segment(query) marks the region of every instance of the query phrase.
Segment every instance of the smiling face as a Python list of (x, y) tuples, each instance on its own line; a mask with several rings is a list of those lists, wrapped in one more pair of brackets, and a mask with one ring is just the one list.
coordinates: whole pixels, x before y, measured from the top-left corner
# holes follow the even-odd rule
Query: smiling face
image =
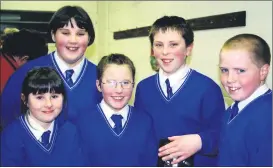
[(62, 60), (66, 62), (68, 66), (73, 67), (77, 65), (84, 57), (84, 54), (88, 46), (89, 38), (88, 32), (84, 29), (79, 28), (76, 23), (76, 22), (73, 18), (68, 22), (67, 26), (66, 24), (63, 28), (58, 28), (55, 34), (52, 33), (52, 37), (53, 39), (56, 43), (56, 47), (58, 54)]
[[(119, 111), (120, 110), (127, 105), (131, 97), (133, 89), (133, 76), (131, 71), (128, 65), (124, 64), (122, 65), (112, 64), (108, 64), (105, 68), (103, 74), (102, 73), (101, 84), (99, 80), (96, 81), (97, 87), (100, 92), (102, 92), (103, 98), (106, 103), (111, 108), (115, 111)], [(119, 82), (123, 82), (128, 87), (124, 88), (123, 88)], [(114, 81), (118, 82), (116, 86), (113, 84), (113, 80)]]
[(220, 60), (221, 82), (227, 92), (233, 100), (237, 101), (241, 101), (247, 98), (262, 84), (266, 77), (267, 73), (268, 65), (266, 64), (260, 68), (253, 62), (251, 53), (246, 50), (240, 49), (229, 50), (224, 48), (220, 54)]
[[(49, 127), (49, 126), (55, 119), (60, 113), (62, 111), (63, 103), (63, 95), (61, 94), (52, 93), (46, 92), (48, 93), (40, 94), (35, 94), (31, 93), (28, 95), (28, 99), (26, 103), (28, 108), (29, 108), (29, 113), (31, 117), (45, 129)], [(22, 96), (23, 101), (25, 101), (24, 98), (24, 96)]]
[(164, 32), (160, 31), (155, 34), (154, 36), (153, 49), (154, 55), (157, 60), (157, 62), (161, 69), (164, 71), (165, 75), (169, 76), (170, 75), (176, 72), (180, 67), (185, 65), (187, 55), (189, 55), (192, 49), (193, 44), (192, 44), (187, 47), (186, 46), (185, 41), (182, 37), (181, 33), (175, 30), (169, 29), (168, 29)]

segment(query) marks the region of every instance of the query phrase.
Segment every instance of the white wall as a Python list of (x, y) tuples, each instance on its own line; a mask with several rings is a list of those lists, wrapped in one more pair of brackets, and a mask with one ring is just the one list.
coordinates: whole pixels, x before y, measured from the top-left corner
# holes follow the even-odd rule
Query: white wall
[[(113, 39), (113, 33), (117, 31), (135, 28), (138, 27), (149, 26), (157, 19), (165, 15), (176, 15), (181, 16), (187, 19), (234, 12), (241, 11), (246, 11), (246, 27), (241, 27), (195, 31), (195, 38), (194, 47), (189, 66), (209, 76), (219, 84), (218, 67), (219, 56), (219, 51), (224, 42), (229, 38), (240, 33), (254, 33), (264, 38), (268, 43), (272, 47), (272, 1), (197, 1), (115, 1), (110, 1), (106, 2), (98, 2), (101, 6), (97, 10), (104, 14), (98, 16), (100, 27), (104, 32), (103, 44), (99, 48), (100, 56), (111, 53), (123, 53), (130, 57), (134, 62), (137, 70), (136, 78), (136, 82), (154, 73), (150, 67), (149, 61), (150, 45), (148, 37), (134, 38), (130, 39), (116, 40)], [(272, 88), (272, 72), (270, 72), (267, 82), (270, 88)]]
[[(272, 46), (272, 1), (1, 1), (1, 9), (35, 10), (48, 11), (55, 11), (65, 5), (78, 5), (84, 8), (89, 14), (92, 19), (95, 29), (96, 36), (94, 44), (88, 48), (86, 54), (87, 58), (97, 64), (101, 57), (110, 53), (123, 53), (131, 58), (134, 62), (137, 70), (136, 77), (136, 83), (154, 73), (151, 68), (149, 63), (150, 49), (149, 37), (145, 37), (119, 40), (113, 40), (113, 33), (117, 31), (146, 26), (150, 26), (155, 20), (165, 15), (177, 15), (188, 19), (207, 16), (227, 13), (241, 11), (246, 11), (246, 27), (241, 27), (195, 31), (195, 39), (193, 52), (190, 58), (191, 60), (189, 66), (199, 71), (204, 74), (209, 76), (219, 84), (218, 67), (219, 55), (219, 51), (224, 42), (230, 37), (240, 33), (254, 33), (261, 36), (268, 42), (269, 46)], [(267, 83), (272, 89), (272, 70), (268, 77)], [(50, 51), (55, 49), (54, 45), (50, 45)], [(134, 96), (131, 101), (133, 103)]]
[[(56, 11), (63, 6), (68, 5), (75, 5), (83, 7), (87, 12), (91, 18), (93, 22), (95, 30), (96, 36), (99, 35), (98, 34), (97, 27), (97, 17), (98, 19), (97, 12), (97, 1), (1, 1), (1, 9), (20, 10), (24, 10), (45, 11)], [(86, 54), (87, 58), (92, 61), (96, 63), (99, 58), (98, 57), (97, 44), (97, 40), (98, 38), (96, 37), (95, 40), (94, 45), (88, 47)], [(50, 52), (54, 50), (55, 50), (55, 45), (53, 44), (49, 44), (49, 50)]]

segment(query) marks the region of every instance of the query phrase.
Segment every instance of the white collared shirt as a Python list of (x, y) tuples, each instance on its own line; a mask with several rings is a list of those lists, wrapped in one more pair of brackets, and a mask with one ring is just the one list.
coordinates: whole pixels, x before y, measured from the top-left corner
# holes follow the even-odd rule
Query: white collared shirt
[(160, 85), (165, 95), (167, 96), (167, 86), (165, 82), (168, 77), (170, 84), (170, 85), (172, 88), (173, 95), (176, 92), (184, 82), (188, 73), (189, 73), (190, 69), (186, 64), (185, 66), (181, 66), (177, 71), (169, 76), (164, 75), (163, 71), (160, 67), (159, 72), (159, 79)]
[(112, 115), (114, 114), (118, 114), (122, 115), (123, 119), (122, 120), (122, 126), (123, 128), (127, 120), (129, 109), (128, 103), (124, 108), (123, 108), (119, 111), (117, 112), (110, 108), (108, 104), (107, 105), (105, 101), (103, 100), (105, 99), (103, 99), (100, 104), (101, 109), (112, 128), (114, 128), (115, 124), (111, 118)]
[[(269, 89), (266, 84), (264, 84), (260, 86), (254, 91), (254, 93), (246, 99), (242, 101), (241, 100), (238, 104), (239, 111), (237, 112), (240, 113), (242, 109), (248, 105), (249, 103), (258, 97), (266, 93), (268, 90)], [(234, 104), (233, 102), (232, 107)]]
[(58, 51), (54, 52), (54, 57), (58, 66), (60, 69), (63, 75), (66, 76), (65, 71), (71, 69), (75, 70), (74, 71), (74, 72), (71, 78), (72, 78), (72, 81), (75, 82), (79, 76), (83, 67), (84, 63), (84, 62), (86, 58), (83, 58), (80, 62), (79, 64), (72, 68), (67, 65), (59, 56), (57, 52)]
[(49, 139), (49, 143), (51, 140), (53, 132), (54, 124), (55, 121), (52, 122), (47, 130), (46, 130), (39, 124), (28, 114), (25, 115), (25, 120), (27, 124), (28, 127), (36, 139), (37, 140), (41, 142), (42, 142), (42, 134), (46, 131), (51, 131)]

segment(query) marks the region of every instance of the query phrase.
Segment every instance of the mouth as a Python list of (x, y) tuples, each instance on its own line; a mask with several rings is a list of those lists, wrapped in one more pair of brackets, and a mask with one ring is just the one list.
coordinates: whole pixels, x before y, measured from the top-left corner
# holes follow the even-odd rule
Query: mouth
[(122, 96), (112, 96), (112, 97), (115, 101), (119, 101), (123, 100), (124, 97)]
[(174, 59), (161, 59), (164, 64), (168, 64), (172, 62)]
[(232, 93), (239, 92), (237, 91), (241, 88), (237, 87), (227, 87), (229, 92)]
[(70, 51), (77, 51), (79, 48), (80, 47), (65, 47)]
[(48, 114), (53, 113), (55, 111), (53, 110), (45, 110), (47, 111), (43, 111), (43, 113)]

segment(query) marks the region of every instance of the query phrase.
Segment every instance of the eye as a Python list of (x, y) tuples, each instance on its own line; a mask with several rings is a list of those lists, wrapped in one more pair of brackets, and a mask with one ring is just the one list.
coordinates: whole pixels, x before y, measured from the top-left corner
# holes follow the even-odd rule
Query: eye
[(69, 35), (69, 32), (62, 32), (63, 35)]
[(229, 71), (228, 70), (227, 68), (220, 68), (221, 73), (225, 73)]
[(44, 98), (43, 97), (42, 95), (38, 95), (37, 97), (36, 95), (36, 99), (40, 100)]
[(128, 85), (132, 82), (128, 81), (122, 81), (122, 84), (124, 85)]
[(177, 46), (179, 44), (175, 43), (171, 43), (170, 46), (173, 47)]
[(59, 95), (55, 94), (51, 96), (54, 100), (55, 99), (59, 97)]
[(242, 69), (237, 69), (237, 72), (240, 73), (244, 73), (246, 71)]
[(161, 44), (157, 43), (153, 45), (156, 47), (161, 47), (163, 45)]
[(78, 33), (78, 36), (84, 36), (86, 34), (84, 33)]

